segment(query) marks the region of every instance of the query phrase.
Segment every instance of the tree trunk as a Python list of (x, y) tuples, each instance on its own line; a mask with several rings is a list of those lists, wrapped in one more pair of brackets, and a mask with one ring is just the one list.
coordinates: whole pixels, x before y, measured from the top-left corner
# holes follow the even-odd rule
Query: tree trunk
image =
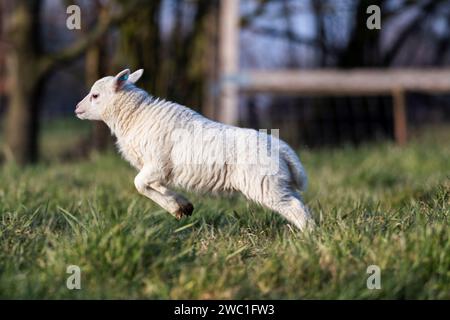
[(215, 1), (208, 15), (205, 26), (205, 50), (203, 50), (205, 56), (204, 59), (204, 73), (202, 87), (203, 85), (203, 92), (202, 113), (207, 117), (211, 119), (216, 119), (217, 115), (219, 101), (218, 98), (218, 91), (216, 87), (218, 82), (219, 74), (218, 75), (219, 54), (218, 50), (219, 38), (219, 9), (218, 2)]
[(367, 15), (366, 11), (368, 6), (375, 5), (382, 7), (383, 1), (379, 0), (359, 0), (356, 6), (355, 24), (351, 33), (350, 38), (346, 47), (340, 54), (338, 61), (338, 66), (345, 69), (357, 67), (382, 67), (382, 61), (380, 51), (380, 42), (381, 30), (370, 30), (366, 27)]
[[(99, 45), (91, 47), (87, 52), (86, 57), (86, 85), (90, 88), (97, 80), (103, 76), (105, 76), (106, 70), (105, 60), (104, 43), (100, 43)], [(91, 146), (93, 150), (101, 152), (105, 151), (111, 144), (111, 137), (109, 128), (102, 122), (96, 120), (93, 125), (92, 136), (92, 144)]]
[(60, 66), (82, 55), (88, 48), (96, 43), (108, 30), (111, 26), (120, 24), (132, 14), (138, 7), (138, 0), (127, 6), (123, 6), (122, 12), (112, 15), (109, 11), (105, 16), (85, 37), (56, 53), (44, 54), (40, 45), (40, 10), (44, 1), (38, 0), (17, 0), (1, 7), (7, 12), (7, 21), (5, 35), (8, 45), (8, 49), (6, 54), (7, 76), (9, 80), (8, 92), (9, 100), (9, 106), (6, 117), (6, 140), (5, 155), (8, 160), (13, 161), (21, 165), (34, 162), (38, 159), (39, 107), (43, 84), (50, 73)]
[(40, 74), (38, 56), (38, 25), (39, 1), (20, 1), (10, 16), (10, 24), (7, 33), (7, 37), (11, 43), (11, 48), (8, 50), (6, 60), (7, 72), (9, 79), (9, 106), (6, 117), (7, 124), (6, 129), (6, 147), (5, 154), (8, 160), (11, 160), (21, 165), (37, 161), (38, 151), (38, 111), (40, 95), (40, 88), (42, 81)]
[(14, 54), (7, 57), (7, 68), (10, 75), (10, 85), (9, 106), (6, 118), (7, 123), (6, 130), (6, 154), (8, 158), (22, 165), (36, 161), (38, 153), (38, 100), (35, 80), (31, 79), (27, 69), (25, 69), (23, 59)]

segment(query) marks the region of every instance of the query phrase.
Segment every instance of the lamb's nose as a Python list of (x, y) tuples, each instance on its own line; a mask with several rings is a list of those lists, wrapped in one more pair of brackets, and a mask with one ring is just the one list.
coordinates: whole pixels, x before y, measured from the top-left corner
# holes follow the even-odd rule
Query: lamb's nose
[(76, 108), (75, 109), (75, 114), (79, 115), (80, 114), (84, 112), (81, 111), (80, 104), (77, 104)]

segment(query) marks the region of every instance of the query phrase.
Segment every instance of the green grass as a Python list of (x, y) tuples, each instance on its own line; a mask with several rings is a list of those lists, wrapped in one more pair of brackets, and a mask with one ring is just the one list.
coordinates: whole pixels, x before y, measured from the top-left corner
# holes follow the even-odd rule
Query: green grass
[[(65, 163), (50, 159), (54, 151), (62, 146), (61, 137), (67, 142), (78, 130), (52, 127), (44, 133), (44, 150), (47, 161), (37, 166), (19, 169), (9, 165), (0, 168), (0, 298), (65, 298), (268, 299), (427, 298), (450, 299), (450, 134), (449, 130), (430, 131), (401, 149), (389, 143), (320, 151), (302, 151), (301, 157), (310, 177), (310, 186), (305, 198), (314, 213), (319, 228), (309, 234), (301, 234), (294, 230), (277, 214), (248, 203), (239, 196), (224, 199), (204, 196), (188, 195), (196, 207), (193, 217), (178, 221), (136, 192), (133, 185), (134, 171), (114, 153), (99, 156), (80, 162)], [(66, 284), (68, 265), (78, 265), (81, 269), (81, 290), (67, 290)], [(368, 290), (366, 268), (373, 263), (381, 268), (381, 290)]]

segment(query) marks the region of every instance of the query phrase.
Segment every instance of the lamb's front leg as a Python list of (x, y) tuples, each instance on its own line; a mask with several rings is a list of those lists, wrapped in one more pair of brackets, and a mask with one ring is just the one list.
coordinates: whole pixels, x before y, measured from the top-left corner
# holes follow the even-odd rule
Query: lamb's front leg
[(158, 182), (159, 178), (155, 172), (148, 168), (143, 168), (135, 178), (134, 182), (137, 190), (141, 193), (155, 202), (164, 209), (173, 215), (178, 219), (180, 219), (184, 216), (190, 216), (194, 209), (192, 204), (186, 199), (180, 195), (168, 189)]
[(179, 210), (175, 213), (176, 218), (179, 219), (183, 216), (190, 216), (192, 213), (194, 209), (193, 205), (186, 198), (179, 194), (169, 189), (160, 183), (159, 182), (155, 182), (151, 184), (151, 188), (157, 191), (161, 194), (167, 197), (174, 199), (179, 206)]

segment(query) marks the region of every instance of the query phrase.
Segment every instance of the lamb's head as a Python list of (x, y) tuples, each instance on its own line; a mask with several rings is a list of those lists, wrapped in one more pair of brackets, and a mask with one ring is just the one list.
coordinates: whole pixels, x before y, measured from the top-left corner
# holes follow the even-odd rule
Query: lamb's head
[(131, 74), (129, 69), (125, 69), (115, 76), (110, 76), (102, 78), (95, 82), (87, 96), (77, 104), (75, 112), (78, 118), (90, 120), (103, 120), (102, 116), (108, 106), (112, 104), (120, 91), (123, 89), (126, 84), (133, 84), (139, 80), (143, 73), (142, 69), (138, 70)]

